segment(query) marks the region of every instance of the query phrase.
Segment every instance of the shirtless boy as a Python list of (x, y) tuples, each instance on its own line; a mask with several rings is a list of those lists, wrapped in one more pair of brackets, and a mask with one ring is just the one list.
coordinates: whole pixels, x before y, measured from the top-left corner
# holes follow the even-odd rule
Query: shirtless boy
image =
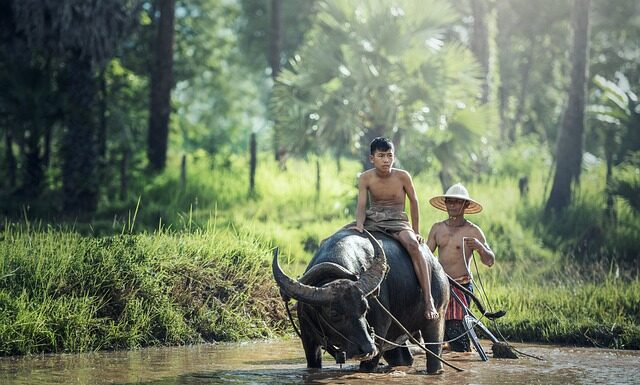
[[(476, 225), (465, 219), (464, 215), (479, 213), (483, 207), (477, 202), (470, 198), (468, 192), (462, 184), (455, 184), (449, 188), (444, 195), (434, 197), (430, 201), (431, 205), (448, 213), (448, 219), (434, 224), (428, 234), (427, 245), (433, 253), (437, 247), (439, 261), (448, 275), (468, 289), (472, 290), (472, 278), (469, 266), (474, 251), (478, 251), (482, 263), (490, 267), (495, 263), (495, 255), (488, 245), (481, 229)], [(462, 321), (465, 312), (452, 294), (445, 318), (445, 339), (454, 339), (464, 332)], [(452, 351), (470, 351), (469, 339), (465, 336), (450, 343)], [(469, 306), (469, 298), (465, 297), (461, 291), (455, 290), (458, 297), (463, 301), (465, 306)]]
[[(436, 319), (440, 316), (435, 308), (431, 292), (430, 276), (431, 272), (418, 244), (423, 241), (419, 234), (419, 206), (411, 176), (404, 170), (393, 168), (394, 158), (394, 145), (389, 139), (378, 137), (373, 140), (370, 145), (370, 160), (374, 167), (362, 173), (359, 178), (359, 191), (356, 215), (356, 224), (352, 227), (361, 233), (365, 228), (369, 231), (379, 231), (387, 233), (399, 241), (410, 254), (416, 275), (422, 290), (426, 306), (425, 311), (425, 319)], [(405, 210), (405, 201), (408, 197), (410, 204), (411, 224)], [(368, 197), (370, 202), (369, 210), (365, 208)]]

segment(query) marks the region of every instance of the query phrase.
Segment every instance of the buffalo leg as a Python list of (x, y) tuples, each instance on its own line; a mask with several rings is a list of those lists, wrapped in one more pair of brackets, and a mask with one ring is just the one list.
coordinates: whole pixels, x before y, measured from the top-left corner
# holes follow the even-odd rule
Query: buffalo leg
[(398, 366), (413, 366), (413, 356), (408, 347), (406, 346), (396, 348), (388, 351), (384, 352), (383, 356), (386, 361), (389, 365), (393, 367)]
[(321, 345), (322, 344), (318, 343), (316, 335), (312, 333), (309, 333), (309, 330), (313, 330), (311, 326), (305, 318), (307, 317), (301, 317), (300, 322), (300, 327), (301, 337), (307, 363), (308, 368), (322, 368), (322, 354)]
[[(444, 335), (444, 320), (442, 318), (429, 322), (426, 326), (421, 329), (422, 335), (427, 349), (437, 356), (441, 356), (442, 348), (442, 343)], [(442, 362), (437, 359), (430, 354), (426, 354), (426, 368), (428, 374), (432, 374), (441, 373), (443, 370)]]
[(307, 368), (322, 368), (322, 355), (321, 346), (317, 344), (303, 341), (303, 346), (307, 362)]

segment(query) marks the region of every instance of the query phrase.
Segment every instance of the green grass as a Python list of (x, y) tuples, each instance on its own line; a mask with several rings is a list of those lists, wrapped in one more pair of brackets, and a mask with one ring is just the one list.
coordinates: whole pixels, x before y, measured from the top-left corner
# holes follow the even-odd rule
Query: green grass
[(101, 238), (84, 237), (74, 232), (49, 229), (26, 229), (6, 224), (0, 244), (1, 263), (0, 268), (0, 355), (7, 355), (46, 352), (75, 352), (102, 349), (129, 349), (144, 346), (271, 337), (281, 331), (283, 316), (269, 268), (270, 246), (247, 236), (227, 231), (159, 232), (152, 234), (123, 235)]
[[(343, 161), (340, 171), (332, 158), (321, 158), (321, 193), (317, 195), (315, 161), (290, 160), (286, 171), (281, 171), (268, 153), (259, 155), (255, 195), (249, 196), (247, 157), (233, 156), (224, 164), (213, 164), (203, 158), (188, 163), (186, 186), (180, 187), (177, 162), (172, 162), (165, 173), (139, 184), (139, 191), (124, 202), (104, 200), (92, 221), (52, 224), (29, 218), (28, 209), (20, 219), (6, 220), (0, 231), (0, 355), (48, 352), (76, 352), (103, 349), (127, 349), (152, 345), (167, 345), (278, 336), (290, 331), (269, 266), (273, 246), (280, 247), (282, 267), (292, 276), (299, 276), (321, 241), (354, 218), (358, 163)], [(492, 306), (505, 308), (509, 313), (495, 325), (511, 341), (549, 342), (634, 349), (640, 348), (640, 307), (637, 257), (640, 223), (639, 215), (622, 202), (616, 202), (617, 218), (613, 224), (603, 219), (602, 169), (586, 170), (575, 202), (562, 217), (546, 217), (543, 212), (548, 166), (531, 166), (529, 197), (520, 198), (515, 176), (497, 175), (465, 184), (473, 197), (484, 205), (484, 212), (468, 217), (482, 228), (498, 259), (492, 269), (481, 266), (476, 278), (482, 279)], [(432, 223), (445, 219), (447, 214), (428, 205), (429, 197), (442, 193), (436, 176), (426, 173), (413, 177), (420, 199), (421, 233), (426, 236)]]
[(484, 291), (476, 290), (477, 294), (487, 293), (492, 310), (503, 309), (507, 310), (506, 316), (489, 325), (492, 330), (499, 331), (511, 341), (556, 343), (574, 345), (632, 349), (640, 349), (640, 281), (637, 277), (633, 279), (622, 277), (616, 269), (607, 270), (606, 266), (598, 265), (588, 269), (583, 266), (537, 266), (532, 262), (520, 262), (519, 264), (507, 263), (492, 269), (481, 268), (479, 276), (482, 280)]

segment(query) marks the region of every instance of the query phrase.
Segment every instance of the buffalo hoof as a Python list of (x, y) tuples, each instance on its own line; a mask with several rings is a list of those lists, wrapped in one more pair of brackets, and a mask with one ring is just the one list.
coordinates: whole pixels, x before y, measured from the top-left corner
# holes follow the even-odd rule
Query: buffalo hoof
[(374, 358), (370, 360), (360, 362), (359, 370), (363, 372), (367, 372), (369, 373), (373, 372), (377, 369), (379, 360), (379, 356)]

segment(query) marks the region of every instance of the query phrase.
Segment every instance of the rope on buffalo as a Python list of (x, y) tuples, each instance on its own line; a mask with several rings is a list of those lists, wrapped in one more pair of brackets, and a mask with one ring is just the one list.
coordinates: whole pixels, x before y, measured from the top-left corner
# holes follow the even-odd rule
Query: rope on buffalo
[(290, 321), (294, 329), (294, 330), (300, 339), (302, 339), (301, 333), (298, 328), (293, 319), (289, 306), (289, 301), (285, 301), (287, 300), (284, 301), (286, 310)]
[[(450, 343), (458, 340), (459, 339), (464, 337), (464, 336), (469, 334), (469, 331), (464, 331), (466, 332), (462, 333), (456, 337), (448, 340), (444, 340), (441, 342), (423, 342), (422, 345), (442, 345), (446, 343)], [(401, 347), (405, 346), (388, 340), (376, 334), (375, 337), (376, 338), (390, 345), (397, 347)], [(406, 345), (409, 346), (416, 346), (412, 344), (410, 345)]]
[(451, 364), (436, 354), (429, 350), (418, 341), (413, 336), (397, 319), (389, 310), (384, 307), (377, 297), (372, 297), (373, 299), (388, 316), (403, 330), (412, 342), (418, 346), (428, 354), (435, 358), (444, 364), (460, 372), (465, 371), (457, 366)]

